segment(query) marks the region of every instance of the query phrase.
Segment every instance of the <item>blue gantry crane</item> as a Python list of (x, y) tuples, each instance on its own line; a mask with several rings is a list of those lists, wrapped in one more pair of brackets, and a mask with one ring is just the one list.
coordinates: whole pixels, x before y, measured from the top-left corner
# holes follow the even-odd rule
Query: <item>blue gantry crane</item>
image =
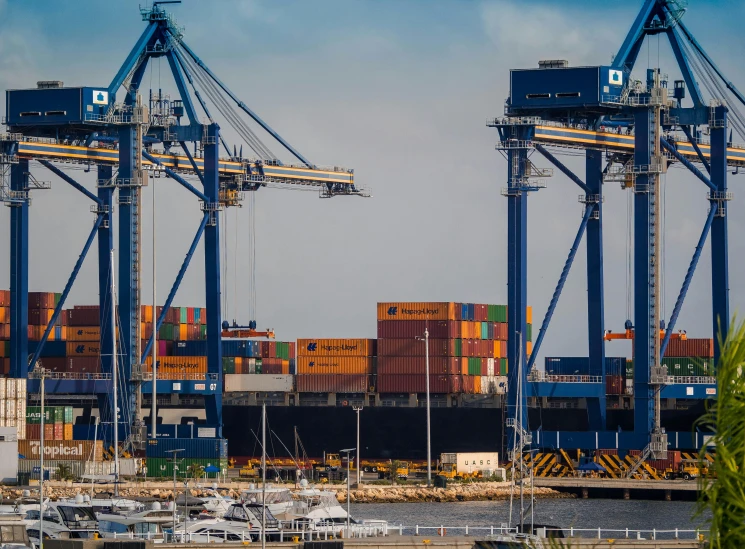
[[(745, 167), (745, 146), (732, 145), (731, 129), (745, 138), (745, 119), (741, 112), (745, 97), (717, 66), (682, 21), (687, 6), (683, 0), (646, 0), (613, 62), (609, 66), (571, 67), (564, 60), (542, 61), (537, 69), (513, 70), (504, 116), (486, 122), (500, 133), (496, 148), (506, 156), (508, 165), (507, 187), (502, 191), (508, 201), (508, 358), (510, 370), (508, 409), (512, 424), (521, 434), (543, 447), (644, 449), (643, 457), (665, 457), (668, 448), (698, 448), (702, 442), (695, 433), (665, 433), (660, 422), (660, 395), (683, 398), (685, 387), (674, 385), (660, 361), (671, 337), (707, 237), (711, 244), (712, 333), (715, 341), (714, 362), (721, 356), (718, 336), (729, 329), (727, 202), (733, 198), (727, 187), (728, 167)], [(634, 338), (634, 431), (628, 432), (607, 431), (605, 392), (605, 335), (603, 272), (603, 183), (616, 181), (633, 193), (634, 313), (625, 326)], [(543, 179), (554, 174), (533, 164), (537, 152), (579, 187), (584, 213), (529, 359), (526, 355), (527, 247), (528, 195), (544, 187)], [(706, 185), (709, 212), (666, 328), (660, 306), (661, 290), (660, 193), (662, 176), (674, 162), (686, 168)], [(566, 384), (531, 371), (584, 235), (587, 249), (587, 309), (590, 370), (601, 375)], [(525, 397), (587, 397), (590, 428), (587, 432), (529, 432)], [(648, 67), (645, 80), (634, 79), (634, 71), (643, 42), (651, 36), (666, 36), (683, 79), (675, 81), (672, 89), (659, 67)], [(573, 173), (554, 153), (567, 148), (585, 151), (585, 177)], [(697, 390), (697, 399), (716, 395), (714, 380), (706, 380)], [(522, 373), (523, 396), (518, 394), (518, 372)], [(519, 371), (517, 363), (528, 365)]]
[[(11, 332), (11, 377), (30, 377), (30, 392), (38, 391), (39, 357), (94, 239), (98, 244), (101, 374), (47, 374), (47, 392), (97, 394), (102, 414), (114, 408), (111, 399), (113, 375), (121, 382), (117, 404), (120, 439), (143, 440), (142, 420), (136, 417), (135, 394), (139, 385), (146, 392), (152, 389), (152, 379), (141, 366), (153, 343), (152, 336), (141, 353), (141, 338), (140, 261), (142, 188), (164, 177), (173, 179), (197, 198), (202, 218), (162, 310), (155, 320), (154, 334), (162, 324), (200, 240), (204, 237), (208, 372), (203, 380), (184, 380), (176, 390), (173, 381), (158, 381), (158, 393), (193, 392), (204, 396), (207, 420), (220, 438), (222, 422), (221, 289), (219, 226), (222, 209), (239, 204), (245, 192), (254, 192), (264, 187), (316, 187), (323, 198), (338, 196), (370, 196), (355, 186), (354, 171), (338, 167), (324, 168), (316, 166), (274, 130), (221, 81), (184, 41), (183, 30), (164, 6), (179, 1), (158, 1), (140, 10), (146, 26), (109, 85), (67, 88), (59, 81), (40, 81), (37, 88), (6, 91), (6, 132), (0, 134), (0, 198), (10, 208)], [(50, 187), (30, 174), (33, 162), (42, 165), (93, 202), (94, 223), (40, 344), (30, 355), (27, 334), (29, 247), (28, 229), (32, 191)], [(143, 97), (142, 82), (150, 61), (166, 59), (179, 94), (174, 99), (159, 90), (151, 90)], [(63, 163), (83, 164), (97, 169), (97, 187), (93, 193), (60, 168)], [(297, 160), (297, 164), (283, 163), (253, 130), (263, 132)], [(115, 301), (112, 291), (115, 210), (118, 210), (118, 296)], [(215, 115), (232, 129), (242, 145), (231, 149)], [(118, 336), (114, 334), (110, 315), (116, 301), (118, 309)], [(118, 369), (113, 372), (114, 337), (118, 337)], [(252, 151), (252, 156), (243, 156), (243, 144)]]

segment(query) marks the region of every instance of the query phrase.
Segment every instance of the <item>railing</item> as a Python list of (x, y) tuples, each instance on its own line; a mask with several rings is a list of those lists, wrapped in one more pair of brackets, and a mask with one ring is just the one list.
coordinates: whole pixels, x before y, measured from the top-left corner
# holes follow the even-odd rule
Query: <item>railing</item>
[(625, 529), (589, 528), (585, 529), (575, 528), (546, 528), (546, 533), (550, 535), (551, 532), (562, 532), (570, 537), (590, 538), (599, 539), (622, 539), (675, 540), (691, 540), (700, 541), (708, 531), (700, 529), (653, 529), (649, 530), (645, 529)]
[(602, 376), (580, 375), (558, 375), (548, 374), (543, 371), (533, 371), (528, 377), (528, 381), (535, 382), (571, 383), (604, 383)]
[[(197, 381), (204, 380), (217, 380), (218, 374), (214, 373), (191, 373), (185, 372), (181, 373), (177, 372), (164, 372), (158, 371), (157, 376), (157, 380), (174, 380), (178, 381), (183, 380), (193, 380)], [(153, 377), (152, 372), (145, 372), (141, 374), (141, 381), (152, 381)]]

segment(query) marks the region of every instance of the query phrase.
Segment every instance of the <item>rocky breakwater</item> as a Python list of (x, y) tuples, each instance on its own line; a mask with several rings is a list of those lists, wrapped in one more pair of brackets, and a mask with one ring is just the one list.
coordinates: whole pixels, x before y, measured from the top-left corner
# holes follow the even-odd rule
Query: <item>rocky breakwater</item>
[[(167, 501), (173, 500), (174, 495), (172, 485), (160, 487), (144, 486), (133, 483), (123, 483), (119, 489), (119, 497), (129, 499)], [(45, 496), (53, 501), (66, 498), (73, 498), (79, 494), (90, 495), (90, 485), (73, 484), (72, 482), (52, 482), (45, 483)], [(39, 488), (33, 488), (24, 490), (3, 485), (0, 489), (1, 504), (11, 502), (24, 498), (24, 491), (32, 498), (39, 498)], [(108, 498), (113, 496), (114, 490), (113, 485), (95, 485), (94, 492), (94, 498)], [(214, 496), (215, 492), (210, 489), (202, 488), (189, 488), (189, 494), (194, 498)], [(235, 498), (240, 497), (240, 487), (219, 489), (218, 494)], [(176, 491), (176, 498), (183, 497), (184, 489), (181, 485)]]
[[(447, 488), (428, 488), (424, 486), (413, 486), (409, 485), (391, 486), (369, 485), (355, 487), (350, 490), (350, 501), (354, 503), (401, 503), (478, 501), (505, 500), (510, 497), (511, 488), (509, 483), (503, 482), (486, 482), (466, 484), (452, 484)], [(536, 497), (545, 498), (573, 498), (573, 495), (562, 493), (549, 488), (535, 487), (534, 492)], [(346, 487), (331, 487), (336, 489), (336, 494), (339, 502), (346, 502), (347, 495)]]

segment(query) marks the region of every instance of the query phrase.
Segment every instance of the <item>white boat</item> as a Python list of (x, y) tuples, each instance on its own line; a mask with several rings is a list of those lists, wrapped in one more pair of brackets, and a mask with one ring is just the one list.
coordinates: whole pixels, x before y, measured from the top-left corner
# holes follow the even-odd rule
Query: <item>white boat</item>
[[(81, 503), (66, 501), (44, 503), (43, 526), (44, 539), (84, 539), (93, 538), (98, 532), (98, 522), (92, 506), (87, 503)], [(28, 535), (32, 542), (38, 546), (39, 540), (40, 521), (36, 520), (31, 524), (27, 525)]]
[[(303, 480), (301, 482), (302, 490), (293, 493), (293, 505), (288, 511), (278, 517), (285, 521), (291, 521), (293, 525), (300, 525), (303, 521), (308, 524), (311, 530), (336, 535), (346, 535), (350, 537), (363, 537), (385, 535), (387, 531), (387, 522), (382, 520), (369, 520), (359, 521), (348, 515), (347, 511), (337, 500), (336, 492), (309, 487), (307, 481)], [(350, 532), (346, 533), (348, 519)]]
[(104, 538), (125, 539), (140, 539), (163, 543), (165, 536), (165, 531), (172, 531), (173, 517), (172, 510), (162, 509), (160, 503), (155, 502), (149, 510), (136, 511), (123, 514), (119, 513), (103, 514), (98, 515), (100, 537)]
[(283, 520), (285, 515), (293, 508), (293, 497), (292, 493), (288, 488), (269, 485), (263, 490), (253, 485), (249, 485), (249, 488), (241, 492), (241, 501), (248, 503), (254, 503), (261, 504), (265, 493), (265, 501), (267, 509), (278, 519)]
[(237, 503), (234, 499), (228, 496), (222, 496), (214, 489), (211, 496), (203, 497), (199, 498), (202, 506), (207, 513), (218, 518), (222, 517), (232, 504)]
[[(185, 522), (177, 525), (173, 534), (174, 541), (179, 542), (185, 537), (186, 541), (202, 543), (230, 541), (253, 542), (261, 542), (262, 516), (263, 511), (261, 504), (239, 503), (233, 503), (221, 519), (214, 517)], [(267, 541), (279, 541), (280, 537), (279, 522), (267, 508), (265, 512), (266, 518), (264, 532)]]

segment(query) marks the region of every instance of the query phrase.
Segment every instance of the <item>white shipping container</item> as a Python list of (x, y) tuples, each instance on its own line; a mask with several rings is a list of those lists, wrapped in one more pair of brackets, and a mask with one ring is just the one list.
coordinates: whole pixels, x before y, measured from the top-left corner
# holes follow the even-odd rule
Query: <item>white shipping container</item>
[(4, 425), (4, 421), (6, 416), (6, 412), (5, 401), (1, 400), (0, 401), (0, 425)]
[(5, 400), (6, 396), (6, 381), (8, 381), (4, 378), (0, 378), (0, 401)]
[(21, 399), (25, 400), (27, 396), (27, 379), (23, 378), (19, 378), (16, 383), (16, 395), (17, 399)]
[(494, 376), (495, 374), (495, 359), (493, 358), (488, 358), (487, 361), (487, 376)]
[(4, 401), (5, 407), (5, 416), (6, 420), (11, 419), (16, 419), (16, 411), (17, 405), (16, 407), (17, 401), (15, 400), (7, 399)]
[(493, 470), (498, 467), (498, 452), (476, 452), (474, 453), (445, 453), (441, 454), (441, 462), (445, 464), (450, 464), (455, 463), (458, 471), (464, 473), (472, 473), (476, 471), (482, 471)]
[(16, 409), (16, 418), (19, 419), (24, 419), (25, 421), (26, 415), (26, 402), (25, 398), (17, 400)]
[(292, 392), (294, 385), (294, 376), (287, 374), (276, 375), (266, 374), (225, 374), (225, 392)]
[(17, 378), (5, 378), (6, 385), (5, 394), (5, 399), (15, 399), (17, 392)]
[(26, 438), (26, 422), (24, 417), (23, 419), (19, 419), (17, 422), (17, 439), (20, 440), (25, 440)]

